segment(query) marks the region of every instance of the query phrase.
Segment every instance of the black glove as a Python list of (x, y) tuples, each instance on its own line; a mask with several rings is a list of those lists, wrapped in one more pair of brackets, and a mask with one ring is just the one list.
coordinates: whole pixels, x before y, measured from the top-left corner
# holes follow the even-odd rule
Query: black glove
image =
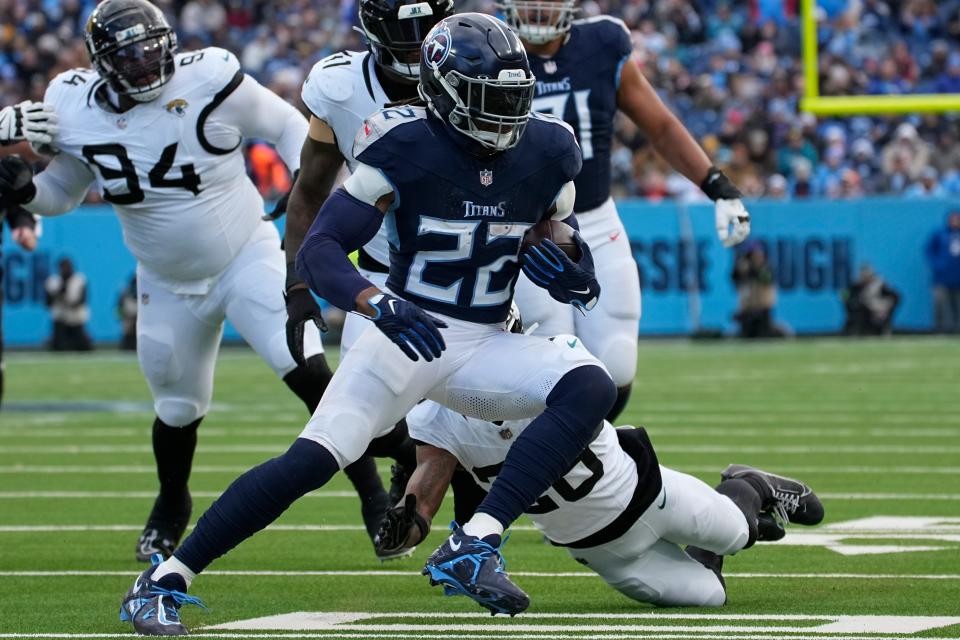
[(721, 200), (733, 200), (742, 199), (743, 195), (733, 182), (717, 167), (713, 166), (709, 170), (707, 175), (700, 185), (701, 190), (713, 201)]
[[(282, 217), (286, 212), (290, 194), (290, 190), (276, 202), (273, 210), (268, 214), (262, 216), (262, 220), (267, 221), (274, 221)], [(291, 184), (291, 192), (299, 175), (300, 170), (299, 169), (294, 172)]]
[(544, 239), (539, 246), (533, 246), (521, 256), (522, 270), (533, 283), (545, 289), (557, 301), (566, 304), (570, 304), (584, 313), (592, 309), (597, 303), (600, 293), (600, 286), (596, 279), (592, 256), (588, 246), (582, 239), (575, 231), (574, 238), (581, 252), (580, 262), (574, 262), (552, 241)]
[(306, 323), (311, 319), (321, 332), (327, 332), (327, 327), (323, 319), (321, 309), (307, 288), (296, 288), (286, 291), (285, 296), (287, 314), (286, 331), (287, 344), (291, 354), (298, 365), (305, 366), (304, 345), (304, 331)]
[[(374, 544), (378, 555), (386, 556), (398, 554), (406, 549), (411, 548), (426, 538), (430, 530), (430, 525), (416, 510), (416, 496), (412, 494), (406, 494), (403, 505), (395, 507), (387, 512), (374, 539)], [(414, 527), (418, 529), (419, 535), (409, 545), (407, 542)]]
[(33, 183), (33, 169), (24, 159), (17, 155), (12, 155), (0, 159), (0, 199), (9, 204), (24, 204), (30, 202), (36, 196), (36, 188)]

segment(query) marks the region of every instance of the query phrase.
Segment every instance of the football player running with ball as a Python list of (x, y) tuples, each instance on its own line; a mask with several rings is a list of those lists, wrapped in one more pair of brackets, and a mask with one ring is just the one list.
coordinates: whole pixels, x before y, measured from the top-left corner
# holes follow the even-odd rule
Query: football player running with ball
[[(434, 27), (423, 43), (419, 92), (427, 106), (406, 105), (386, 108), (367, 118), (354, 140), (355, 172), (327, 200), (306, 237), (296, 261), (299, 274), (315, 292), (340, 307), (373, 320), (337, 370), (316, 412), (288, 451), (242, 475), (216, 500), (171, 559), (142, 573), (121, 605), (139, 634), (185, 634), (178, 607), (197, 599), (184, 593), (194, 577), (216, 559), (279, 517), (296, 499), (326, 484), (340, 468), (358, 458), (376, 436), (390, 429), (425, 396), (482, 420), (534, 418), (509, 450), (499, 474), (473, 518), (456, 530), (429, 559), (425, 568), (432, 581), (470, 597), (494, 613), (516, 614), (526, 609), (530, 600), (504, 573), (500, 549), (504, 529), (569, 470), (595, 435), (617, 392), (603, 366), (587, 353), (565, 353), (545, 340), (505, 331), (524, 231), (545, 219), (573, 220), (574, 179), (580, 168), (580, 152), (571, 130), (561, 120), (530, 113), (534, 81), (522, 44), (503, 22), (481, 13), (449, 16)], [(545, 241), (538, 251), (525, 252), (521, 259), (551, 277), (551, 294), (589, 310), (600, 294), (585, 245), (578, 263)], [(386, 219), (391, 228), (390, 272), (384, 290), (372, 285), (352, 264), (347, 255), (370, 241)]]
[(597, 278), (606, 293), (594, 311), (587, 316), (559, 305), (530, 279), (521, 278), (517, 286), (517, 302), (528, 324), (539, 323), (542, 335), (575, 334), (604, 363), (618, 387), (618, 399), (608, 418), (614, 419), (627, 404), (637, 365), (637, 343), (641, 310), (639, 277), (627, 237), (610, 194), (611, 180), (611, 149), (615, 115), (619, 110), (632, 120), (669, 164), (697, 185), (716, 203), (716, 230), (725, 247), (737, 245), (749, 235), (749, 215), (742, 203), (739, 190), (709, 159), (680, 121), (668, 110), (631, 58), (632, 46), (629, 32), (620, 20), (605, 16), (576, 21), (577, 0), (501, 0), (506, 22), (517, 32), (529, 55), (531, 68), (537, 80), (533, 109), (564, 119), (575, 131), (582, 150), (583, 168), (576, 180), (576, 212), (582, 236), (593, 252)]
[[(263, 200), (247, 176), (242, 149), (244, 139), (259, 138), (274, 144), (290, 170), (298, 169), (300, 149), (308, 124), (299, 112), (244, 73), (234, 55), (216, 47), (178, 54), (176, 36), (159, 9), (145, 0), (107, 0), (96, 7), (87, 24), (84, 40), (94, 68), (65, 71), (50, 83), (45, 99), (59, 115), (59, 132), (51, 143), (59, 151), (45, 171), (33, 178), (30, 166), (15, 155), (0, 160), (0, 194), (38, 215), (61, 215), (78, 207), (93, 182), (121, 220), (125, 242), (138, 261), (138, 358), (154, 399), (153, 445), (161, 489), (136, 548), (137, 558), (146, 562), (154, 552), (170, 556), (189, 522), (192, 506), (188, 483), (199, 425), (210, 406), (215, 365), (225, 317), (311, 411), (315, 408), (330, 377), (318, 329), (312, 326), (294, 341), (285, 336), (284, 259), (275, 225), (262, 220)], [(361, 497), (375, 508), (365, 510), (372, 534), (389, 502), (373, 462), (368, 459), (355, 470), (372, 493)], [(38, 120), (36, 110), (24, 110), (20, 121)], [(291, 353), (305, 353), (298, 363)]]

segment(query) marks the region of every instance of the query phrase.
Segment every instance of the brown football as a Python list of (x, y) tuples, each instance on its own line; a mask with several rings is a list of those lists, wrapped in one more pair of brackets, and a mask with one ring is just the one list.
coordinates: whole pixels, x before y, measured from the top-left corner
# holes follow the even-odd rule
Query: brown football
[(581, 259), (581, 252), (574, 240), (574, 228), (564, 222), (551, 219), (545, 219), (528, 229), (523, 238), (521, 248), (521, 253), (527, 252), (532, 245), (539, 245), (542, 239), (548, 239), (555, 243), (570, 259), (576, 262)]

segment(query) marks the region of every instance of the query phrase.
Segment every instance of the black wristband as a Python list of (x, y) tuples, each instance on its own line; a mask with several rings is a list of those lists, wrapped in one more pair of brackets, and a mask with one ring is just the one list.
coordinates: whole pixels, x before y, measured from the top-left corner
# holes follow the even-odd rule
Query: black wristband
[(739, 199), (743, 197), (741, 192), (734, 184), (720, 169), (715, 166), (711, 166), (706, 176), (699, 186), (704, 193), (713, 201), (723, 199), (728, 200)]
[(302, 280), (297, 276), (295, 262), (288, 262), (287, 264), (286, 279), (284, 289), (285, 292), (289, 292), (295, 286), (299, 284), (304, 284)]

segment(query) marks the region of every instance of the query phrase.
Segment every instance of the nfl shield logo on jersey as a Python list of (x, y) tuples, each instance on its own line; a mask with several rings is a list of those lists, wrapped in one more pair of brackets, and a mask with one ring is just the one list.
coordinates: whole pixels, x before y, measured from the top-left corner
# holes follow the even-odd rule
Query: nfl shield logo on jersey
[(493, 181), (493, 172), (490, 170), (480, 170), (480, 184), (486, 187), (491, 185)]
[(556, 62), (552, 60), (547, 60), (549, 61), (544, 62), (544, 69), (547, 74), (552, 74), (556, 73), (558, 67)]

